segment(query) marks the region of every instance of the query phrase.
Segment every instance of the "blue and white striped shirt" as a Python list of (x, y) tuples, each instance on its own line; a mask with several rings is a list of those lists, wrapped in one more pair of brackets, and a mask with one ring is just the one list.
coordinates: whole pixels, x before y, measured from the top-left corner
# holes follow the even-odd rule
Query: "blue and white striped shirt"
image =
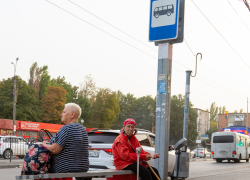
[(76, 122), (64, 126), (59, 130), (55, 137), (52, 138), (50, 142), (51, 144), (56, 143), (62, 147), (62, 150), (57, 154), (52, 156), (52, 164), (53, 172), (56, 173), (78, 172), (83, 172), (88, 171), (89, 167), (88, 150), (88, 136), (86, 130), (83, 126)]

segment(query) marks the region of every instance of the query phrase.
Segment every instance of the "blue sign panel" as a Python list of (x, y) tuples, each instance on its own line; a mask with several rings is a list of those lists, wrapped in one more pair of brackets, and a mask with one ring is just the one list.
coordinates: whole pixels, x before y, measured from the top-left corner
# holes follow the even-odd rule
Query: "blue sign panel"
[(178, 22), (179, 0), (151, 0), (150, 5), (150, 13), (149, 34), (149, 41), (156, 41), (165, 40), (176, 39), (178, 35)]
[(166, 93), (166, 82), (159, 82), (159, 86), (158, 89), (159, 93)]

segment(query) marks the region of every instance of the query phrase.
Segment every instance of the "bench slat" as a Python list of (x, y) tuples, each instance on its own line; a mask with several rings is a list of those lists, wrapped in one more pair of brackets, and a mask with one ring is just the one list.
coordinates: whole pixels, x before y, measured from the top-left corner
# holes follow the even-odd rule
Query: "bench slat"
[(39, 179), (56, 178), (60, 178), (77, 177), (85, 177), (100, 178), (111, 177), (114, 175), (132, 174), (135, 174), (130, 170), (121, 170), (107, 169), (105, 170), (96, 170), (85, 172), (67, 173), (56, 173), (46, 174), (30, 175), (26, 175), (16, 176), (16, 180), (31, 179), (31, 180), (35, 179)]

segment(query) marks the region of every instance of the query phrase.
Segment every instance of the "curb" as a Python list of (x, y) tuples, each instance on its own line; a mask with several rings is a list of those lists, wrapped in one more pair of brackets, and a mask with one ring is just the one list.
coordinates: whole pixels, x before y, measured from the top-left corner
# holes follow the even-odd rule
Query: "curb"
[(19, 168), (23, 165), (0, 165), (0, 169), (4, 169), (15, 168)]
[(214, 159), (190, 159), (190, 161), (214, 161)]

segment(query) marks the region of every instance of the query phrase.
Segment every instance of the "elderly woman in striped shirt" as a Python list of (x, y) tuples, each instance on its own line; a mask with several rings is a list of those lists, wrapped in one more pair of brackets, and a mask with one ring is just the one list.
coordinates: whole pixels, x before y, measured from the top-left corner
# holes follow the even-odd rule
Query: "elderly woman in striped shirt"
[[(62, 116), (61, 121), (65, 124), (51, 140), (49, 146), (44, 140), (43, 145), (53, 154), (52, 159), (52, 171), (55, 173), (81, 172), (85, 172), (89, 170), (88, 150), (88, 136), (85, 128), (77, 122), (78, 119), (81, 115), (81, 110), (80, 106), (74, 103), (65, 104), (65, 107), (61, 115)], [(88, 179), (90, 178), (76, 178), (76, 180)]]

